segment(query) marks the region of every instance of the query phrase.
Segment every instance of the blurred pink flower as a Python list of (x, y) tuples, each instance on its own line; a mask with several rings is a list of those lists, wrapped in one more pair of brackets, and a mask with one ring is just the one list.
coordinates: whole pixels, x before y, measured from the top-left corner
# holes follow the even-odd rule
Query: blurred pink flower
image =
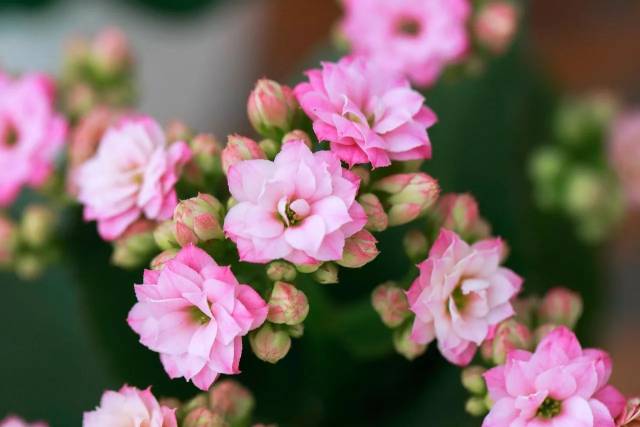
[(510, 45), (517, 31), (519, 14), (517, 8), (513, 2), (509, 0), (502, 1), (498, 0), (488, 2), (482, 6), (477, 16), (473, 25), (475, 34), (479, 42), (494, 54), (499, 54), (504, 52)]
[(620, 179), (626, 195), (627, 201), (635, 208), (640, 208), (640, 111), (627, 112), (616, 119), (613, 124), (609, 145), (609, 154), (611, 162)]
[(85, 206), (84, 214), (86, 220), (97, 220), (99, 233), (106, 240), (115, 240), (126, 230), (128, 226), (141, 217), (153, 220), (165, 220), (170, 218), (177, 203), (177, 197), (174, 187), (179, 177), (181, 167), (189, 160), (191, 153), (185, 142), (176, 142), (169, 145), (160, 126), (150, 117), (135, 117), (129, 116), (108, 130), (101, 141), (95, 156), (83, 163), (77, 174), (78, 198)]
[(9, 416), (3, 420), (0, 420), (0, 427), (48, 427), (48, 424), (43, 422), (35, 422), (29, 423), (20, 418), (16, 416)]
[(494, 403), (483, 423), (483, 427), (534, 427), (547, 426), (596, 427), (614, 427), (614, 420), (622, 411), (625, 405), (624, 397), (611, 385), (607, 385), (612, 369), (611, 360), (605, 352), (594, 349), (583, 350), (575, 335), (565, 327), (558, 327), (546, 336), (533, 354), (522, 350), (515, 350), (509, 353), (505, 364), (492, 369), (484, 374), (490, 397)]
[(128, 322), (134, 331), (140, 335), (140, 343), (159, 353), (163, 366), (171, 378), (185, 377), (201, 389), (206, 391), (220, 374), (239, 374), (239, 362), (242, 351), (242, 337), (263, 323), (267, 315), (267, 304), (250, 286), (238, 283), (230, 268), (220, 266), (203, 250), (191, 245), (184, 248), (172, 259), (166, 262), (160, 270), (145, 270), (143, 284), (135, 286), (138, 302), (129, 313)]
[(417, 343), (426, 344), (437, 338), (439, 350), (447, 360), (458, 365), (467, 365), (475, 354), (478, 347), (488, 337), (493, 326), (515, 314), (510, 301), (520, 291), (522, 279), (512, 271), (500, 266), (502, 243), (500, 239), (489, 239), (480, 241), (470, 246), (456, 234), (443, 228), (427, 259), (419, 265), (420, 274), (407, 293), (411, 310), (416, 314), (411, 337)]
[(309, 82), (300, 83), (295, 89), (296, 96), (306, 114), (312, 119), (314, 131), (320, 140), (330, 142), (331, 150), (342, 160), (349, 164), (370, 163), (374, 167), (388, 166), (392, 160), (404, 161), (431, 158), (431, 144), (426, 130), (437, 121), (435, 114), (424, 103), (424, 98), (411, 88), (407, 80), (394, 73), (386, 71), (363, 58), (347, 57), (336, 63), (323, 63), (322, 68), (307, 71)]
[(149, 389), (142, 390), (125, 385), (117, 392), (108, 390), (103, 393), (100, 404), (94, 411), (84, 413), (83, 420), (83, 427), (104, 427), (127, 426), (164, 427), (177, 427), (177, 421), (174, 413), (176, 409), (171, 409), (165, 406), (161, 406)]
[(355, 54), (362, 55), (382, 65), (404, 73), (415, 84), (421, 86), (429, 86), (435, 83), (446, 66), (462, 59), (467, 52), (469, 44), (467, 29), (467, 21), (470, 15), (471, 8), (468, 0), (343, 0), (345, 8), (345, 16), (340, 27)]
[(312, 264), (321, 261), (341, 260), (346, 239), (363, 228), (367, 220), (364, 210), (355, 200), (360, 180), (352, 173), (342, 168), (338, 158), (328, 150), (312, 153), (302, 140), (286, 143), (273, 162), (265, 160), (251, 160), (241, 162), (231, 167), (228, 174), (230, 192), (238, 202), (228, 213), (225, 219), (224, 229), (227, 236), (237, 244), (241, 260), (262, 264), (281, 257), (295, 264)]
[(40, 187), (52, 173), (56, 157), (64, 145), (67, 128), (67, 124), (63, 117), (54, 111), (54, 82), (47, 76), (40, 74), (28, 74), (14, 81), (0, 70), (0, 207), (9, 205), (14, 201), (23, 186)]

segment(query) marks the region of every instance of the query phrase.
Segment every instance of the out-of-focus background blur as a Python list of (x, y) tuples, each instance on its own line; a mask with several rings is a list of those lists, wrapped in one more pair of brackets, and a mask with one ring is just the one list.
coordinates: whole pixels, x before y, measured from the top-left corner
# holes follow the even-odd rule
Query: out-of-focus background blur
[[(579, 329), (587, 343), (608, 348), (614, 359), (614, 383), (627, 393), (640, 393), (637, 370), (640, 341), (640, 218), (631, 214), (617, 236), (602, 248), (579, 244), (567, 222), (538, 212), (533, 206), (524, 166), (530, 149), (547, 138), (549, 114), (560, 94), (609, 89), (630, 102), (640, 102), (640, 2), (631, 0), (538, 0), (530, 2), (519, 40), (507, 55), (490, 63), (484, 75), (461, 82), (444, 82), (427, 92), (427, 101), (442, 120), (432, 133), (435, 155), (428, 168), (448, 191), (471, 191), (478, 197), (483, 213), (512, 247), (511, 265), (527, 279), (528, 290), (540, 291), (559, 283), (584, 292), (587, 310)], [(300, 79), (300, 72), (320, 59), (333, 58), (330, 37), (341, 10), (333, 0), (138, 0), (104, 1), (92, 0), (24, 1), (0, 0), (0, 67), (12, 71), (41, 70), (57, 73), (65, 40), (75, 34), (91, 34), (111, 24), (124, 29), (136, 51), (141, 110), (163, 121), (179, 117), (195, 128), (222, 136), (248, 130), (244, 102), (257, 77), (293, 82)], [(99, 243), (91, 224), (67, 236), (65, 262), (37, 282), (23, 283), (8, 274), (0, 274), (0, 418), (10, 412), (49, 420), (52, 426), (79, 426), (81, 413), (95, 406), (103, 389), (119, 387), (124, 381), (140, 387), (153, 383), (157, 393), (189, 397), (196, 389), (179, 381), (171, 382), (163, 376), (157, 357), (139, 345), (123, 323), (133, 298), (129, 287), (139, 277), (107, 266), (109, 249)], [(455, 374), (432, 350), (411, 365), (396, 355), (359, 362), (357, 349), (349, 348), (349, 336), (338, 342), (315, 341), (310, 331), (282, 363), (272, 368), (246, 354), (240, 379), (256, 392), (259, 416), (286, 425), (424, 425), (445, 426), (474, 425), (462, 414), (463, 396)], [(373, 285), (348, 274), (329, 297), (346, 302), (370, 290)], [(372, 281), (396, 275), (393, 265), (375, 262), (368, 271)]]

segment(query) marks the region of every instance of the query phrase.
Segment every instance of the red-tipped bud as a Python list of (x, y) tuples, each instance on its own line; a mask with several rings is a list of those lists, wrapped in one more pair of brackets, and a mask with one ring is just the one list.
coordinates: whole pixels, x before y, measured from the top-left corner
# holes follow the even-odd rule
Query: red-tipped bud
[(333, 263), (329, 262), (325, 262), (313, 273), (313, 277), (318, 283), (323, 284), (334, 284), (338, 283), (338, 267)]
[(308, 314), (309, 306), (307, 298), (305, 294), (294, 286), (288, 283), (282, 282), (276, 282), (273, 288), (268, 304), (269, 305), (268, 320), (273, 323), (280, 324), (295, 325), (303, 322)]
[(165, 250), (159, 254), (155, 257), (153, 259), (150, 263), (151, 269), (156, 270), (162, 269), (166, 263), (174, 258), (178, 254), (178, 249), (173, 248)]
[(183, 427), (230, 427), (230, 424), (220, 415), (205, 407), (200, 407), (194, 409), (187, 414), (182, 424)]
[(253, 351), (258, 358), (266, 362), (275, 363), (284, 358), (290, 349), (291, 345), (291, 336), (284, 330), (276, 327), (270, 323), (266, 322), (257, 330), (252, 333), (249, 338), (250, 344)]
[(286, 281), (288, 282), (292, 281), (296, 278), (297, 274), (296, 268), (291, 264), (285, 261), (274, 261), (268, 265), (266, 272), (269, 278), (274, 281)]
[(575, 292), (565, 288), (559, 287), (549, 290), (543, 299), (538, 311), (539, 321), (542, 323), (551, 323), (557, 325), (564, 325), (570, 328), (574, 327), (582, 314), (583, 304), (581, 296)]
[(426, 350), (427, 346), (422, 344), (417, 344), (410, 338), (411, 332), (411, 327), (403, 327), (395, 330), (393, 334), (393, 342), (395, 350), (409, 360), (412, 360), (423, 354)]
[(424, 260), (428, 254), (429, 244), (425, 234), (416, 229), (412, 229), (406, 233), (403, 239), (403, 245), (406, 253), (410, 260), (417, 262)]
[(362, 194), (358, 199), (358, 200), (364, 209), (367, 216), (367, 222), (365, 226), (368, 230), (376, 232), (384, 231), (388, 226), (389, 220), (378, 197), (371, 193)]
[(378, 256), (379, 252), (376, 246), (377, 241), (371, 233), (365, 230), (362, 230), (357, 233), (346, 240), (342, 259), (336, 262), (341, 266), (349, 268), (359, 268), (374, 260)]
[(274, 81), (266, 79), (261, 79), (257, 83), (248, 100), (247, 109), (250, 122), (256, 131), (261, 135), (265, 137), (275, 137), (291, 130), (296, 115), (299, 109), (299, 106), (291, 88), (280, 84)]
[(196, 244), (215, 239), (222, 239), (224, 236), (221, 223), (224, 215), (224, 207), (213, 195), (199, 193), (197, 197), (181, 201), (176, 207), (174, 212), (175, 236), (178, 243), (183, 247), (189, 244)]
[(440, 191), (437, 181), (430, 176), (424, 173), (410, 173), (393, 175), (384, 178), (374, 184), (374, 189), (388, 194), (386, 202), (390, 207), (388, 213), (389, 221), (389, 225), (393, 226), (405, 224), (412, 221), (417, 218), (433, 205), (437, 199)]
[(209, 392), (209, 408), (215, 413), (220, 415), (232, 425), (246, 425), (250, 418), (255, 404), (255, 400), (250, 391), (235, 380), (226, 379), (216, 383)]
[(492, 358), (495, 364), (499, 365), (504, 363), (507, 355), (511, 350), (518, 349), (530, 349), (533, 343), (532, 335), (530, 331), (526, 326), (519, 323), (514, 320), (509, 320), (502, 322), (497, 328), (493, 340), (493, 347)]
[(309, 135), (305, 132), (301, 130), (294, 130), (284, 135), (282, 142), (283, 145), (289, 142), (296, 141), (303, 141), (308, 148), (312, 149), (313, 144), (311, 139)]
[(408, 302), (404, 291), (392, 282), (387, 282), (374, 289), (371, 299), (373, 307), (380, 316), (383, 323), (390, 328), (394, 328), (402, 324), (410, 314)]
[(510, 1), (503, 1), (498, 0), (491, 1), (482, 6), (474, 22), (474, 31), (479, 43), (495, 54), (499, 54), (505, 51), (511, 43), (517, 31), (519, 15), (516, 6)]
[(120, 30), (116, 28), (107, 28), (99, 33), (93, 43), (92, 48), (92, 55), (98, 70), (105, 74), (110, 75), (122, 72), (130, 66), (132, 57), (128, 40), (125, 34)]
[(186, 123), (182, 121), (178, 120), (172, 120), (166, 127), (165, 133), (167, 141), (171, 143), (179, 141), (185, 142), (193, 138), (193, 133)]
[(464, 235), (468, 235), (474, 228), (476, 224), (480, 219), (478, 205), (474, 197), (469, 194), (445, 194), (438, 200), (437, 209), (437, 213), (442, 223), (442, 227), (454, 231), (459, 234)]
[(640, 397), (636, 397), (628, 400), (626, 406), (621, 414), (618, 418), (616, 425), (620, 427), (640, 427)]
[(245, 160), (262, 159), (266, 159), (266, 155), (256, 142), (249, 138), (238, 135), (230, 135), (226, 146), (222, 152), (222, 167), (225, 174), (227, 173), (230, 167), (237, 163)]

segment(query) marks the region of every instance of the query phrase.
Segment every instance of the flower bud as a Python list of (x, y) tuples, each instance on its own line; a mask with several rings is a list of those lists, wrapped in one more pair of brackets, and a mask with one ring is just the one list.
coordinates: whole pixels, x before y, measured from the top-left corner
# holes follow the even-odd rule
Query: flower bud
[(165, 133), (167, 141), (170, 143), (181, 141), (185, 142), (190, 140), (193, 136), (192, 130), (187, 126), (187, 124), (179, 120), (172, 120), (166, 127)]
[(512, 300), (512, 305), (514, 309), (515, 313), (514, 319), (518, 322), (525, 325), (529, 328), (533, 327), (536, 317), (535, 317), (540, 303), (539, 298), (535, 296), (531, 296), (527, 297), (520, 297)]
[(184, 419), (189, 413), (198, 408), (208, 408), (208, 395), (205, 393), (200, 393), (186, 402), (177, 410), (176, 414), (179, 419)]
[(224, 214), (224, 207), (214, 196), (207, 194), (199, 193), (197, 197), (181, 201), (176, 207), (174, 212), (175, 236), (178, 243), (183, 247), (191, 243), (196, 244), (215, 239), (223, 239), (224, 235), (221, 224)]
[(93, 43), (92, 48), (92, 54), (97, 68), (103, 75), (110, 75), (117, 74), (126, 70), (131, 65), (131, 55), (129, 43), (125, 34), (120, 30), (116, 28), (107, 28), (99, 33)]
[(461, 377), (461, 381), (464, 388), (473, 394), (480, 395), (484, 394), (486, 391), (485, 379), (484, 381), (483, 375), (486, 370), (480, 366), (470, 366), (462, 371)]
[(237, 135), (230, 135), (226, 146), (222, 151), (221, 157), (223, 170), (225, 174), (228, 173), (229, 168), (240, 161), (256, 159), (266, 159), (266, 155), (256, 142), (249, 138), (241, 136), (236, 134)]
[(274, 261), (267, 266), (266, 273), (270, 280), (277, 281), (287, 281), (289, 282), (295, 280), (297, 273), (295, 267), (291, 264), (285, 261)]
[(536, 344), (540, 343), (549, 333), (558, 327), (559, 326), (551, 323), (545, 323), (547, 324), (542, 324), (537, 327), (534, 332), (534, 339)]
[(305, 320), (309, 310), (309, 306), (307, 298), (305, 294), (294, 286), (288, 283), (282, 282), (276, 282), (274, 286), (268, 303), (269, 309), (267, 318), (271, 323), (293, 325), (301, 323)]
[(576, 168), (569, 176), (567, 181), (564, 201), (566, 210), (571, 214), (578, 215), (596, 214), (600, 205), (608, 200), (608, 195), (611, 191), (607, 183), (607, 179), (599, 171), (586, 168)]
[(192, 152), (192, 156), (191, 160), (187, 165), (185, 169), (185, 173), (188, 179), (192, 182), (202, 182), (204, 177), (217, 176), (221, 174), (222, 170), (221, 156), (222, 148), (214, 136), (209, 134), (198, 134), (189, 141), (189, 146)]
[(209, 408), (215, 413), (220, 415), (233, 426), (238, 425), (246, 425), (250, 418), (255, 405), (255, 401), (250, 391), (234, 380), (226, 379), (216, 383), (209, 392)]
[(151, 269), (155, 270), (159, 270), (163, 268), (166, 263), (174, 258), (178, 254), (178, 249), (173, 248), (165, 250), (159, 254), (155, 257), (153, 259), (150, 263)]
[(346, 240), (343, 252), (343, 258), (336, 263), (341, 266), (349, 268), (359, 268), (372, 261), (376, 258), (379, 252), (376, 246), (377, 241), (371, 233), (365, 230), (361, 230)]
[(408, 173), (392, 175), (384, 178), (374, 184), (374, 189), (389, 194), (386, 202), (390, 207), (388, 214), (389, 220), (389, 225), (393, 226), (405, 224), (412, 221), (418, 217), (434, 204), (438, 197), (440, 189), (436, 180), (424, 173)]
[(280, 145), (272, 139), (263, 139), (258, 144), (260, 148), (265, 154), (268, 159), (273, 160), (280, 150)]
[(479, 219), (479, 212), (478, 205), (474, 197), (469, 194), (447, 194), (438, 199), (437, 209), (437, 213), (442, 223), (442, 227), (453, 231), (462, 235), (467, 235), (473, 228), (476, 223)]
[(414, 262), (418, 262), (424, 260), (427, 256), (429, 248), (428, 240), (423, 233), (416, 229), (412, 229), (406, 233), (403, 239), (403, 245), (406, 253), (410, 260)]
[(475, 396), (468, 399), (465, 405), (465, 411), (471, 415), (475, 417), (479, 417), (485, 415), (488, 411), (485, 401), (484, 397)]
[(318, 261), (319, 262), (315, 262), (304, 264), (296, 264), (295, 266), (298, 272), (305, 274), (310, 274), (315, 272), (319, 269), (322, 264), (322, 262)]
[(338, 267), (334, 263), (328, 262), (324, 262), (313, 274), (314, 280), (321, 284), (334, 284), (338, 283)]
[(155, 225), (153, 222), (145, 220), (138, 220), (128, 228), (122, 236), (114, 244), (114, 251), (111, 259), (114, 265), (124, 268), (132, 268), (137, 267), (149, 261), (153, 253), (157, 250), (157, 246), (154, 240), (153, 232)]
[(163, 397), (159, 399), (158, 400), (161, 406), (165, 406), (171, 409), (173, 409), (177, 410), (180, 408), (181, 404), (180, 400), (176, 398), (170, 397)]
[(583, 307), (582, 298), (577, 293), (565, 288), (559, 287), (547, 292), (538, 310), (539, 321), (542, 323), (550, 323), (558, 325), (564, 325), (570, 328), (574, 328), (582, 313)]
[(518, 12), (515, 5), (510, 1), (503, 1), (498, 0), (491, 1), (482, 6), (480, 11), (474, 22), (474, 31), (479, 43), (491, 52), (495, 54), (503, 53), (509, 46), (515, 36), (518, 24)]
[(298, 104), (291, 88), (280, 84), (274, 81), (266, 79), (261, 79), (257, 83), (255, 88), (250, 95), (248, 100), (247, 109), (250, 122), (256, 131), (261, 135), (265, 137), (274, 137), (290, 131), (299, 108)]
[(303, 336), (304, 332), (304, 324), (300, 323), (301, 324), (293, 325), (289, 325), (286, 329), (290, 337), (295, 338), (299, 338)]
[(90, 111), (87, 115), (83, 116), (73, 131), (69, 149), (69, 155), (71, 166), (77, 166), (83, 163), (90, 158), (93, 157), (102, 138), (107, 129), (116, 121), (119, 115), (117, 111), (104, 107), (96, 107)]
[(313, 144), (311, 139), (309, 135), (305, 132), (301, 130), (294, 130), (286, 134), (285, 134), (282, 140), (282, 145), (283, 145), (289, 142), (296, 141), (302, 141), (309, 149), (313, 149)]
[(364, 167), (360, 166), (356, 166), (350, 169), (351, 172), (360, 178), (361, 182), (360, 188), (362, 189), (363, 187), (368, 186), (371, 180), (371, 172), (367, 169)]
[(616, 425), (622, 427), (640, 427), (640, 398), (636, 397), (628, 400), (627, 404), (622, 413), (618, 418)]
[(183, 427), (230, 427), (230, 424), (226, 422), (222, 416), (212, 411), (205, 407), (199, 407), (189, 412), (184, 419), (183, 423), (180, 425)]
[(528, 328), (524, 325), (520, 324), (514, 320), (510, 319), (503, 322), (497, 327), (493, 340), (493, 349), (492, 356), (494, 363), (499, 365), (504, 363), (507, 355), (511, 350), (518, 349), (529, 349), (532, 345), (532, 335)]
[(375, 288), (371, 297), (373, 307), (380, 316), (383, 323), (390, 328), (394, 328), (400, 325), (409, 315), (409, 305), (404, 291), (392, 282), (387, 282)]
[(265, 322), (258, 330), (251, 333), (249, 339), (252, 350), (259, 359), (269, 363), (275, 363), (284, 358), (290, 349), (291, 345), (291, 338), (287, 332), (267, 322)]
[(396, 351), (407, 359), (412, 360), (423, 354), (426, 351), (427, 345), (419, 344), (415, 343), (410, 337), (411, 333), (411, 327), (405, 327), (394, 330), (393, 337), (393, 344)]
[(153, 233), (154, 239), (157, 245), (162, 249), (166, 250), (178, 247), (178, 244), (175, 235), (175, 229), (173, 221), (169, 220), (164, 222), (157, 226)]
[(28, 245), (34, 248), (40, 248), (46, 245), (51, 239), (53, 235), (57, 218), (55, 213), (47, 207), (42, 205), (30, 205), (24, 210), (20, 226), (20, 234), (23, 241)]
[(363, 208), (367, 216), (367, 222), (365, 226), (368, 230), (376, 232), (384, 231), (388, 225), (388, 218), (378, 197), (370, 193), (364, 193), (357, 199)]
[(17, 235), (18, 235), (15, 224), (9, 219), (3, 216), (0, 216), (0, 267), (10, 265), (13, 261), (17, 244)]
[(19, 255), (14, 262), (14, 270), (17, 276), (22, 280), (29, 281), (37, 279), (41, 275), (47, 261), (39, 255), (34, 253), (25, 253)]

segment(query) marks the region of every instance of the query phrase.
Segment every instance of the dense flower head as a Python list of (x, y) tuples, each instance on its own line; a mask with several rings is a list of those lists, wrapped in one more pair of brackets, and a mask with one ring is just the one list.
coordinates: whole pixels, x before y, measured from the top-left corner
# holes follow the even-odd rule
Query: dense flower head
[(533, 353), (521, 350), (515, 350), (509, 353), (505, 364), (489, 370), (485, 375), (490, 397), (494, 403), (489, 414), (484, 421), (483, 427), (536, 427), (547, 426), (596, 427), (614, 427), (614, 420), (623, 410), (625, 403), (624, 397), (613, 387), (607, 384), (612, 370), (611, 360), (605, 352), (594, 349), (582, 349), (574, 333), (564, 326), (555, 329), (542, 340)]
[(462, 59), (468, 51), (469, 40), (466, 27), (471, 8), (468, 0), (344, 0), (345, 16), (340, 28), (348, 40), (354, 53), (366, 56), (371, 60), (405, 73), (418, 86), (431, 86), (438, 78), (445, 67)]
[(625, 192), (627, 200), (634, 208), (640, 208), (640, 111), (626, 113), (617, 118), (614, 122), (609, 144), (609, 151), (610, 159), (615, 170), (619, 177)]
[(370, 162), (373, 167), (387, 167), (393, 160), (403, 161), (431, 158), (431, 144), (426, 130), (436, 122), (436, 116), (424, 103), (424, 98), (411, 88), (408, 81), (394, 72), (390, 72), (361, 57), (346, 57), (336, 63), (324, 62), (321, 69), (314, 69), (307, 72), (309, 80), (298, 85), (295, 92), (302, 109), (312, 120), (316, 136), (322, 141), (328, 141), (333, 152), (342, 160), (351, 165)]
[(266, 303), (250, 286), (239, 283), (229, 267), (221, 267), (203, 250), (191, 245), (184, 248), (172, 259), (166, 262), (160, 270), (145, 270), (143, 284), (135, 286), (138, 302), (129, 313), (128, 322), (134, 331), (140, 335), (140, 343), (159, 353), (165, 370), (173, 378), (183, 377), (191, 381), (200, 389), (207, 390), (220, 374), (239, 374), (239, 362), (242, 350), (242, 336), (264, 323), (268, 309)]
[(47, 76), (33, 73), (14, 80), (0, 71), (0, 207), (11, 204), (24, 186), (37, 188), (43, 185), (54, 169), (55, 159), (64, 144), (67, 128), (67, 124), (63, 117), (54, 111), (54, 94), (55, 90), (53, 81)]
[(512, 271), (500, 265), (503, 242), (499, 239), (488, 239), (469, 245), (453, 232), (443, 229), (431, 249), (428, 258), (419, 265), (420, 275), (414, 282), (408, 292), (410, 308), (416, 315), (411, 337), (417, 343), (426, 344), (437, 338), (439, 350), (450, 362), (460, 365), (467, 365), (475, 354), (478, 347), (489, 335), (495, 325), (513, 315), (511, 300), (520, 290), (522, 279)]
[(352, 173), (342, 168), (339, 159), (329, 151), (312, 152), (301, 140), (286, 143), (273, 162), (266, 160), (247, 160), (230, 167), (228, 175), (229, 189), (237, 204), (231, 208), (225, 219), (224, 230), (227, 236), (237, 244), (241, 260), (257, 263), (263, 263), (282, 258), (296, 264), (314, 264), (320, 261), (340, 260), (343, 255), (345, 240), (362, 229), (367, 221), (363, 208), (355, 200), (360, 180)]
[(106, 240), (113, 240), (119, 237), (133, 222), (142, 217), (153, 220), (165, 220), (171, 218), (177, 202), (175, 187), (182, 167), (190, 158), (191, 153), (185, 142), (178, 142), (168, 144), (162, 129), (152, 118), (144, 116), (130, 116), (123, 119), (107, 131), (101, 141), (95, 156), (85, 162), (77, 172), (78, 198), (85, 206), (84, 213), (86, 220), (97, 220), (100, 235)]
[(142, 390), (125, 385), (118, 392), (109, 390), (103, 393), (100, 404), (94, 411), (84, 413), (83, 420), (83, 427), (111, 427), (120, 426), (143, 427), (177, 427), (177, 422), (174, 410), (160, 404), (153, 395), (149, 388)]

